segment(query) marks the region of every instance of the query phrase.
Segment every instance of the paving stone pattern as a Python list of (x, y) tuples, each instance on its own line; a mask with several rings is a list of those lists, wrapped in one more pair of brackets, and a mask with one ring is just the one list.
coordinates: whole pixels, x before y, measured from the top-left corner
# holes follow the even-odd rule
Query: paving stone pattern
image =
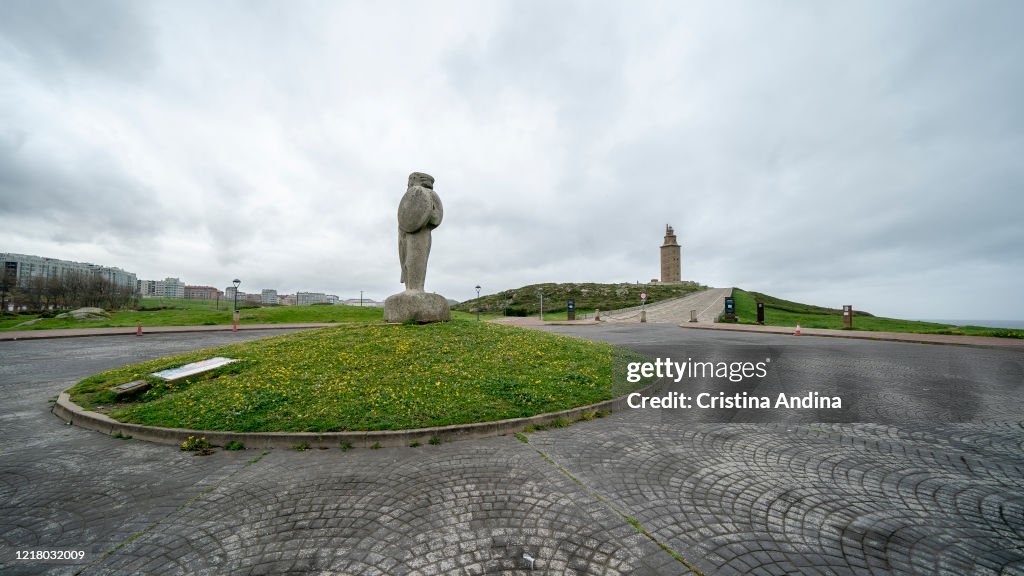
[[(86, 375), (129, 362), (266, 334), (229, 333), (0, 342), (0, 430), (0, 574), (635, 574), (717, 574), (1024, 574), (1024, 428), (1022, 424), (1019, 352), (827, 339), (774, 341), (771, 336), (621, 326), (588, 334), (657, 354), (684, 345), (696, 354), (736, 349), (756, 356), (765, 344), (795, 367), (770, 384), (776, 387), (806, 370), (827, 380), (859, 369), (863, 389), (904, 397), (903, 414), (876, 413), (877, 423), (743, 422), (740, 412), (729, 422), (691, 421), (692, 412), (632, 410), (566, 428), (529, 434), (529, 445), (509, 437), (395, 449), (219, 452), (200, 458), (166, 446), (116, 439), (63, 424), (49, 412), (47, 400)], [(954, 422), (934, 415), (955, 413), (943, 398), (914, 395), (915, 386), (931, 379), (996, 389), (998, 402), (975, 390), (969, 418)], [(17, 550), (85, 550), (85, 561), (17, 561)], [(935, 355), (946, 357), (930, 374), (918, 374)], [(538, 559), (533, 573), (521, 562), (524, 551)], [(891, 366), (903, 362), (908, 370), (894, 373)]]

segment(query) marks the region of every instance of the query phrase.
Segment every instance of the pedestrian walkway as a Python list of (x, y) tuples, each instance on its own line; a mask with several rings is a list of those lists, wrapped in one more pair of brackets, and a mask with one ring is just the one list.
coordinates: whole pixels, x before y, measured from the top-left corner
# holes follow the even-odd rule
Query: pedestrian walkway
[[(689, 322), (691, 318), (691, 311), (696, 313), (698, 323), (714, 323), (724, 309), (724, 299), (731, 294), (733, 288), (710, 288), (682, 297), (668, 300), (649, 305), (643, 308), (646, 312), (647, 322), (656, 323), (676, 323)], [(617, 323), (626, 323), (639, 322), (642, 308), (638, 307), (623, 310), (602, 312), (601, 321)]]
[[(93, 336), (116, 335), (128, 335), (137, 334), (138, 327), (113, 327), (109, 328), (86, 328), (9, 331), (0, 332), (0, 341)], [(143, 327), (143, 334), (195, 332), (228, 331), (232, 330), (232, 325), (175, 326), (163, 326)], [(246, 324), (238, 326), (238, 331), (280, 329), (307, 329), (333, 326), (337, 323), (283, 323), (281, 324)]]
[[(917, 343), (947, 344), (1024, 349), (1024, 339), (977, 336), (886, 332), (877, 331), (801, 328), (801, 336), (816, 336), (908, 342)], [(722, 323), (718, 324), (705, 324), (681, 323), (680, 327), (687, 328), (778, 334), (794, 334), (795, 327), (769, 326)]]

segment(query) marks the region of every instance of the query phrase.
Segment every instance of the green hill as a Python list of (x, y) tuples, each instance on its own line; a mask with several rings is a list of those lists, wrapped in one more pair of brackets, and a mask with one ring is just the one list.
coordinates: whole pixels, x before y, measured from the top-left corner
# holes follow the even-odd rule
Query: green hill
[[(794, 326), (799, 322), (802, 328), (842, 329), (842, 310), (810, 305), (784, 300), (757, 292), (743, 290), (736, 288), (732, 291), (735, 299), (737, 316), (740, 323), (749, 324), (756, 324), (757, 312), (756, 303), (759, 301), (765, 304), (765, 324), (772, 326)], [(992, 336), (1016, 338), (1024, 338), (1024, 331), (975, 326), (962, 326), (879, 317), (854, 309), (853, 330), (882, 331), (909, 333)]]
[[(842, 310), (799, 303), (778, 298), (758, 292), (752, 291), (748, 293), (754, 298), (755, 302), (759, 301), (764, 303), (766, 310), (774, 310), (782, 312), (788, 312), (796, 314), (804, 314), (842, 317)], [(861, 316), (868, 317), (874, 316), (867, 312), (854, 309), (854, 318)], [(733, 292), (744, 292), (736, 288)], [(755, 308), (755, 318), (756, 316), (756, 306)]]
[(451, 309), (466, 312), (474, 311), (479, 306), (481, 313), (515, 316), (535, 315), (539, 310), (538, 288), (542, 289), (545, 310), (565, 310), (569, 299), (574, 299), (577, 311), (620, 309), (640, 305), (640, 292), (647, 292), (649, 304), (683, 296), (707, 288), (695, 283), (675, 284), (671, 285), (649, 284), (549, 283), (531, 285), (482, 296), (457, 304)]

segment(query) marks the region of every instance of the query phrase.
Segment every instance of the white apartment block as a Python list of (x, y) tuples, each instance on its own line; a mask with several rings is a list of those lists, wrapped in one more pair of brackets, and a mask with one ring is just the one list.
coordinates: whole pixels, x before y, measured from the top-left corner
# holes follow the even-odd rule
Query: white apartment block
[(383, 307), (385, 302), (379, 302), (368, 298), (364, 298), (361, 300), (357, 298), (353, 299), (346, 299), (343, 303), (350, 306), (377, 307)]
[(296, 292), (296, 305), (327, 304), (339, 304), (339, 296), (321, 293), (303, 292)]
[(296, 305), (300, 306), (305, 305), (319, 304), (327, 302), (327, 296), (323, 293), (301, 292), (296, 292)]
[(137, 290), (141, 297), (150, 298), (181, 299), (185, 299), (185, 283), (176, 278), (172, 278), (168, 277), (163, 280), (139, 280), (137, 283)]
[(261, 292), (261, 304), (268, 305), (278, 305), (278, 295), (276, 289), (263, 289)]
[(167, 278), (156, 282), (156, 291), (160, 298), (177, 299), (184, 299), (185, 283), (176, 278), (171, 278)]

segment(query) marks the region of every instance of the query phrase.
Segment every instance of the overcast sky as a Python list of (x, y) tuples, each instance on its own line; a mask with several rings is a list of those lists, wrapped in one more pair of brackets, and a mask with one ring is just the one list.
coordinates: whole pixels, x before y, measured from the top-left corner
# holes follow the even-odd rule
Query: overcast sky
[(410, 171), (432, 173), (446, 216), (434, 235), (426, 288), (458, 300), (471, 298), (478, 283), (486, 294), (537, 282), (637, 282), (659, 277), (659, 249), (667, 222), (674, 226), (682, 246), (683, 277), (716, 287), (736, 286), (804, 302), (909, 318), (1024, 318), (1024, 34), (1024, 2), (827, 2), (540, 2), (272, 2), (4, 1), (0, 5), (0, 250), (119, 266), (146, 279), (174, 278), (223, 288), (238, 276), (243, 290), (316, 291), (381, 299), (400, 290), (396, 214)]

